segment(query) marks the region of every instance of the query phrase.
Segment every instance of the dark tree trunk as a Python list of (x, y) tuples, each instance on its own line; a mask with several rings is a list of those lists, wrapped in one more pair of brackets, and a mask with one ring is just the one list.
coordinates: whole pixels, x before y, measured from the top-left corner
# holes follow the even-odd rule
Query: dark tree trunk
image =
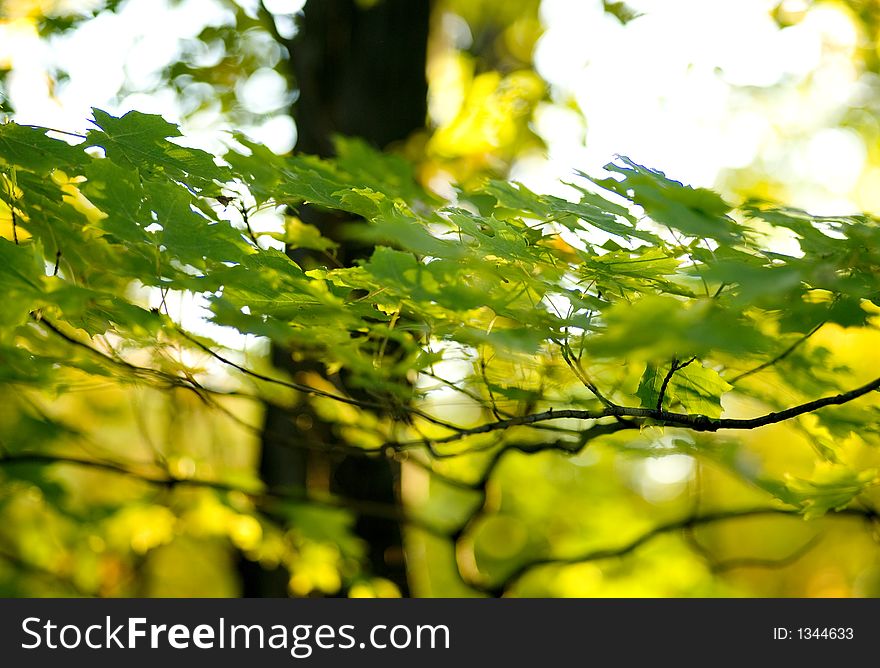
[(298, 131), (297, 150), (320, 155), (330, 155), (332, 151), (330, 140), (333, 134), (358, 136), (381, 148), (405, 138), (425, 125), (427, 88), (425, 73), (429, 12), (429, 0), (380, 0), (372, 9), (361, 9), (354, 0), (311, 0), (306, 6), (300, 34), (294, 43), (292, 62), (300, 95), (294, 111)]
[[(405, 139), (425, 125), (427, 88), (425, 73), (430, 0), (382, 0), (367, 9), (355, 0), (311, 0), (306, 4), (299, 32), (292, 45), (291, 64), (299, 92), (293, 112), (298, 132), (297, 151), (325, 156), (332, 156), (332, 135), (339, 134), (359, 137), (380, 148)], [(304, 488), (323, 484), (330, 492), (353, 499), (382, 504), (399, 504), (398, 468), (385, 460), (331, 456), (316, 452), (321, 445), (333, 444), (333, 429), (306, 408), (292, 412), (269, 405), (261, 445), (260, 474), (267, 487), (292, 486)], [(358, 515), (354, 531), (367, 543), (370, 573), (392, 580), (406, 596), (408, 591), (400, 527), (395, 521)], [(242, 562), (243, 595), (255, 597), (286, 596), (289, 574), (283, 569), (269, 572), (252, 562)], [(369, 253), (369, 249), (348, 242), (339, 234), (339, 218), (306, 207), (299, 212), (302, 219), (321, 228), (323, 234), (341, 243), (338, 260), (346, 265)], [(295, 374), (308, 368), (292, 361), (290, 351), (275, 349), (273, 362)], [(319, 263), (318, 258), (292, 255), (301, 264)], [(312, 364), (307, 370), (319, 370)]]

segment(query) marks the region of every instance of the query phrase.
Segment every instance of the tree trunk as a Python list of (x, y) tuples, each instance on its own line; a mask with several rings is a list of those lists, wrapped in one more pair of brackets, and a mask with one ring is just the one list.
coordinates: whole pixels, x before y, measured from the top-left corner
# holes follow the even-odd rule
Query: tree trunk
[[(382, 0), (372, 5), (354, 0), (310, 0), (305, 6), (299, 32), (292, 45), (291, 64), (300, 95), (293, 111), (298, 133), (297, 150), (326, 157), (332, 155), (332, 137), (337, 134), (359, 137), (382, 149), (425, 127), (427, 88), (425, 73), (430, 0)], [(267, 487), (290, 486), (306, 488), (322, 481), (334, 494), (371, 503), (399, 504), (398, 468), (386, 460), (331, 456), (316, 451), (320, 446), (333, 443), (333, 429), (305, 407), (291, 411), (268, 405), (261, 445), (260, 474)], [(400, 526), (392, 520), (358, 515), (354, 531), (367, 543), (369, 572), (393, 581), (405, 596), (408, 592)], [(269, 572), (252, 562), (242, 562), (243, 595), (253, 597), (286, 596), (289, 574), (283, 569)], [(347, 241), (340, 234), (339, 218), (305, 206), (299, 213), (304, 221), (317, 226), (326, 236), (340, 243), (338, 260), (347, 265), (369, 254), (370, 249)], [(273, 350), (274, 363), (294, 373), (318, 368), (293, 361), (290, 350)], [(318, 264), (320, 259), (291, 253), (300, 264)]]

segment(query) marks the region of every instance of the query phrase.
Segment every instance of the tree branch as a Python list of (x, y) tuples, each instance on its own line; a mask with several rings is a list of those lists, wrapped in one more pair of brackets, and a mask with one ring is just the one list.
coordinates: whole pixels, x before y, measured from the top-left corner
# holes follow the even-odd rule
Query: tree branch
[(194, 487), (223, 492), (233, 492), (242, 494), (250, 498), (259, 506), (271, 501), (306, 502), (326, 507), (351, 510), (363, 515), (396, 521), (447, 539), (450, 533), (431, 524), (405, 514), (397, 506), (330, 495), (316, 495), (302, 488), (285, 488), (259, 490), (218, 480), (211, 480), (195, 478), (178, 478), (165, 474), (159, 475), (138, 470), (131, 465), (105, 460), (81, 458), (69, 455), (29, 452), (0, 455), (0, 467), (18, 464), (65, 464), (100, 470), (125, 476), (144, 483), (171, 489), (179, 487)]
[(772, 569), (780, 569), (795, 563), (815, 548), (822, 540), (822, 536), (815, 536), (802, 545), (783, 557), (777, 558), (743, 557), (718, 560), (710, 564), (712, 571), (718, 573), (738, 569), (749, 568)]
[[(431, 441), (435, 445), (453, 442), (471, 436), (521, 426), (559, 419), (594, 420), (606, 417), (625, 417), (649, 419), (667, 426), (682, 427), (701, 432), (715, 432), (723, 429), (748, 430), (784, 421), (828, 406), (845, 404), (880, 388), (880, 377), (862, 386), (839, 394), (814, 400), (780, 411), (773, 412), (754, 418), (710, 418), (704, 415), (679, 413), (661, 410), (613, 405), (600, 410), (565, 409), (548, 411), (510, 418), (465, 429), (460, 429), (454, 434)], [(420, 444), (419, 440), (410, 444)]]
[[(432, 416), (416, 408), (406, 407), (406, 412), (454, 432), (450, 435), (434, 439), (422, 439), (401, 443), (391, 444), (395, 449), (423, 445), (433, 446), (453, 442), (475, 435), (562, 419), (595, 420), (606, 417), (650, 419), (667, 426), (681, 427), (701, 432), (715, 432), (722, 429), (747, 430), (781, 422), (828, 406), (844, 404), (880, 388), (880, 377), (860, 387), (754, 418), (710, 418), (704, 415), (679, 413), (664, 410), (630, 407), (610, 403), (600, 410), (566, 409), (548, 411), (503, 419), (470, 428), (463, 428)], [(298, 383), (286, 381), (261, 374), (238, 364), (220, 355), (188, 333), (178, 328), (178, 332), (185, 338), (216, 359), (248, 376), (309, 394), (360, 407), (383, 410), (388, 408), (380, 403), (362, 401)], [(147, 374), (167, 382), (196, 391), (203, 389), (190, 380), (148, 368), (138, 367), (123, 360), (117, 360), (66, 334), (44, 318), (32, 313), (36, 320), (67, 341), (85, 349), (109, 362), (126, 368), (137, 375)]]
[(783, 568), (794, 563), (804, 556), (820, 543), (822, 539), (822, 534), (815, 534), (799, 547), (783, 557), (772, 558), (750, 557), (738, 557), (723, 559), (716, 556), (711, 550), (698, 540), (694, 526), (683, 529), (683, 536), (689, 545), (707, 564), (712, 573), (719, 573), (742, 568), (778, 569)]
[[(712, 512), (701, 515), (691, 516), (661, 524), (645, 532), (629, 542), (615, 548), (592, 550), (568, 557), (549, 557), (534, 559), (523, 563), (505, 577), (501, 582), (488, 586), (482, 583), (469, 583), (479, 590), (498, 596), (502, 595), (521, 580), (526, 574), (538, 567), (554, 565), (564, 566), (627, 556), (645, 544), (662, 535), (703, 525), (739, 519), (764, 516), (781, 516), (800, 517), (799, 511), (792, 509), (759, 507)], [(874, 510), (858, 508), (847, 508), (828, 515), (828, 517), (856, 517), (876, 522), (878, 516)]]
[(526, 443), (508, 443), (497, 449), (492, 455), (479, 478), (470, 485), (472, 489), (480, 493), (480, 501), (472, 513), (467, 516), (450, 536), (456, 543), (485, 513), (485, 505), (487, 494), (487, 485), (503, 459), (509, 452), (516, 451), (525, 454), (532, 454), (548, 451), (557, 451), (569, 455), (574, 455), (582, 451), (587, 444), (597, 438), (624, 430), (636, 428), (636, 424), (626, 421), (620, 421), (607, 424), (597, 424), (580, 432), (579, 438), (575, 441), (559, 440), (548, 442)]

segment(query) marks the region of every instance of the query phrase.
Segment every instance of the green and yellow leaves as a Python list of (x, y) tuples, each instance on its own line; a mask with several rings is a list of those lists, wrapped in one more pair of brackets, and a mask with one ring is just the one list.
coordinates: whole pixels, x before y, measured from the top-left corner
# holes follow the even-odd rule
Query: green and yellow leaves
[[(0, 196), (22, 233), (21, 245), (0, 238), (0, 272), (9, 302), (0, 322), (14, 331), (35, 308), (45, 308), (64, 327), (141, 342), (152, 336), (180, 337), (129, 288), (196, 291), (207, 298), (214, 323), (284, 344), (295, 342), (304, 355), (349, 375), (354, 383), (402, 398), (413, 391), (406, 374), (438, 358), (435, 346), (484, 354), (510, 365), (510, 378), (491, 387), (498, 396), (528, 396), (530, 403), (571, 406), (585, 390), (571, 357), (608, 371), (600, 386), (631, 406), (638, 373), (644, 369), (635, 395), (642, 407), (720, 417), (723, 395), (731, 389), (725, 364), (737, 370), (780, 364), (779, 336), (796, 341), (824, 320), (856, 328), (870, 321), (869, 300), (880, 304), (880, 227), (870, 218), (814, 218), (802, 213), (751, 206), (742, 224), (719, 195), (684, 185), (626, 159), (608, 167), (613, 177), (583, 185), (571, 184), (574, 201), (536, 193), (521, 185), (492, 180), (448, 203), (425, 191), (403, 159), (381, 154), (358, 140), (338, 139), (335, 161), (300, 155), (281, 157), (244, 138), (220, 160), (168, 140), (181, 137), (178, 129), (159, 117), (132, 112), (120, 118), (95, 110), (97, 127), (76, 147), (31, 128), (0, 126), (0, 162), (5, 181)], [(285, 232), (272, 232), (292, 249), (316, 251), (307, 272), (280, 251), (264, 249), (243, 234), (241, 217), (262, 207), (296, 207), (304, 203), (339, 213), (332, 234), (288, 214)], [(340, 267), (334, 253), (345, 233), (372, 250), (352, 266)], [(779, 227), (797, 238), (805, 256), (782, 254), (765, 243)], [(751, 378), (740, 392), (766, 402), (767, 390)], [(779, 375), (779, 382), (797, 393), (803, 374)], [(821, 394), (830, 374), (810, 376), (810, 393)], [(560, 360), (559, 341), (574, 342), (570, 358)], [(473, 372), (461, 381), (480, 388), (483, 379)], [(36, 343), (33, 356), (57, 359)], [(390, 346), (399, 352), (393, 362), (382, 358)], [(866, 416), (856, 406), (847, 426)], [(700, 360), (685, 364), (679, 355), (684, 351)]]
[(842, 464), (819, 463), (811, 478), (803, 478), (789, 475), (781, 482), (765, 480), (758, 482), (785, 503), (798, 507), (807, 519), (819, 517), (829, 512), (843, 509), (862, 493), (880, 483), (877, 470), (872, 468), (858, 471)]
[(664, 294), (644, 296), (631, 302), (617, 301), (603, 312), (603, 324), (584, 346), (595, 355), (604, 358), (645, 359), (672, 358), (682, 349), (704, 358), (713, 354), (760, 354), (771, 348), (772, 340), (763, 333), (756, 322), (741, 311), (730, 309), (710, 298), (683, 299)]
[(331, 252), (338, 247), (337, 243), (321, 235), (320, 231), (317, 227), (303, 222), (298, 217), (290, 216), (285, 220), (285, 229), (284, 240), (290, 249), (305, 249), (323, 252)]
[[(521, 185), (488, 180), (479, 192), (463, 193), (460, 206), (446, 208), (417, 184), (412, 168), (398, 157), (383, 155), (358, 140), (337, 139), (337, 160), (277, 156), (242, 137), (222, 168), (211, 155), (170, 142), (180, 130), (160, 117), (132, 112), (119, 118), (95, 109), (96, 126), (82, 145), (73, 147), (36, 129), (7, 125), (0, 129), (0, 154), (20, 175), (21, 226), (68, 256), (69, 270), (90, 281), (89, 265), (106, 266), (113, 257), (116, 286), (135, 279), (143, 284), (212, 292), (216, 317), (254, 333), (283, 335), (335, 319), (354, 331), (365, 314), (383, 315), (403, 305), (439, 336), (466, 344), (487, 343), (536, 352), (572, 327), (583, 329), (583, 349), (600, 358), (659, 359), (687, 349), (707, 360), (720, 355), (761, 355), (774, 348), (762, 321), (772, 319), (789, 332), (814, 326), (821, 318), (847, 325), (863, 324), (867, 314), (858, 301), (872, 295), (871, 268), (878, 259), (854, 246), (875, 238), (877, 226), (865, 219), (822, 219), (752, 207), (748, 215), (791, 229), (832, 264), (822, 271), (809, 268), (804, 259), (770, 254), (755, 246), (755, 237), (730, 216), (730, 207), (713, 192), (690, 188), (628, 160), (608, 167), (616, 177), (585, 185), (569, 184), (579, 193), (578, 202), (537, 194)], [(253, 247), (231, 223), (220, 219), (197, 195), (218, 192), (232, 184), (252, 195), (259, 203), (316, 205), (367, 220), (351, 224), (351, 235), (379, 247), (360, 267), (291, 276), (292, 263)], [(717, 411), (721, 387), (708, 366), (691, 365), (671, 375), (668, 399), (707, 415)], [(56, 186), (44, 177), (60, 167), (85, 177), (74, 184), (96, 211), (88, 216), (89, 244), (76, 249), (78, 217), (68, 205), (74, 185)], [(336, 242), (291, 216), (284, 238), (291, 247), (333, 253)], [(642, 401), (650, 406), (659, 391), (654, 382), (642, 385)], [(834, 239), (820, 231), (821, 225), (851, 234), (855, 241)], [(665, 226), (688, 237), (688, 243), (673, 241), (661, 232)], [(811, 292), (840, 290), (823, 305)], [(559, 235), (564, 228), (584, 243), (572, 246)], [(90, 157), (84, 149), (101, 145), (106, 157)], [(600, 230), (609, 240), (596, 246), (590, 230)], [(644, 223), (631, 213), (631, 206), (641, 207), (648, 216)], [(366, 291), (359, 299), (345, 301), (346, 290)], [(597, 191), (597, 186), (613, 193), (614, 203)]]
[(338, 136), (333, 140), (336, 151), (335, 165), (345, 174), (347, 183), (360, 185), (385, 194), (391, 198), (413, 204), (420, 203), (424, 205), (440, 205), (443, 201), (428, 192), (417, 182), (413, 165), (402, 157), (378, 151), (359, 138)]
[[(660, 241), (655, 235), (636, 226), (636, 220), (627, 208), (608, 199), (577, 184), (567, 184), (581, 193), (580, 201), (574, 202), (559, 197), (538, 195), (521, 184), (494, 180), (488, 180), (479, 192), (467, 194), (478, 205), (482, 203), (480, 213), (484, 215), (492, 214), (506, 220), (522, 217), (547, 222), (555, 222), (574, 232), (585, 233), (588, 240), (591, 228), (595, 228), (622, 241), (637, 239), (650, 243)], [(487, 207), (486, 200), (495, 202)]]
[(681, 282), (681, 276), (674, 282), (682, 263), (668, 248), (646, 246), (633, 250), (625, 250), (612, 243), (606, 243), (605, 247), (609, 252), (599, 255), (586, 256), (577, 268), (578, 275), (586, 281), (594, 283), (609, 298), (618, 295), (626, 299), (632, 294), (657, 293), (681, 294), (692, 297), (692, 291)]

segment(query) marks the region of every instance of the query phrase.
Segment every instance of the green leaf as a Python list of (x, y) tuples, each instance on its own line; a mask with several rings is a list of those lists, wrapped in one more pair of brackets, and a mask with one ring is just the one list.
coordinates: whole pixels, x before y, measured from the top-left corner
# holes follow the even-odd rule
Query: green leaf
[(732, 386), (721, 378), (717, 371), (711, 368), (703, 366), (700, 362), (695, 362), (676, 371), (669, 383), (672, 399), (680, 403), (684, 412), (692, 414), (701, 414), (713, 418), (720, 418), (722, 413), (721, 399), (724, 393), (732, 389)]
[(440, 199), (427, 193), (419, 184), (416, 178), (413, 164), (398, 155), (377, 150), (360, 138), (337, 136), (333, 139), (336, 156), (335, 163), (339, 169), (348, 175), (350, 182), (384, 193), (392, 199), (399, 199), (408, 203), (438, 204)]
[(509, 210), (510, 214), (516, 216), (525, 216), (540, 219), (548, 219), (552, 214), (552, 209), (548, 204), (548, 198), (538, 195), (519, 183), (495, 180), (485, 181), (478, 194), (489, 194), (496, 200), (498, 207)]
[(619, 1), (613, 1), (603, 0), (603, 5), (604, 11), (618, 19), (623, 26), (643, 15), (642, 13), (629, 7), (625, 2)]
[(148, 243), (149, 235), (143, 229), (151, 223), (150, 213), (144, 205), (144, 189), (135, 171), (121, 167), (108, 159), (95, 159), (86, 167), (85, 174), (88, 180), (81, 187), (83, 194), (108, 216), (98, 224), (118, 239), (136, 244)]
[(421, 221), (400, 201), (393, 201), (382, 195), (373, 191), (362, 189), (355, 189), (350, 191), (337, 193), (342, 201), (352, 210), (357, 211), (370, 221), (370, 225), (354, 224), (348, 226), (347, 230), (349, 238), (388, 245), (394, 245), (422, 256), (453, 258), (463, 256), (464, 250), (460, 245), (434, 236), (425, 224)]
[(693, 188), (668, 178), (662, 172), (646, 168), (626, 158), (620, 158), (625, 166), (621, 167), (612, 163), (605, 168), (624, 177), (620, 181), (613, 178), (594, 181), (599, 185), (633, 201), (644, 209), (648, 216), (657, 222), (677, 230), (691, 237), (715, 239), (719, 241), (732, 242), (742, 237), (741, 231), (731, 218), (726, 215), (732, 207), (714, 192), (701, 188)]
[(801, 508), (806, 519), (813, 519), (832, 511), (841, 510), (847, 506), (858, 496), (869, 488), (877, 485), (880, 481), (877, 470), (872, 468), (858, 471), (844, 465), (823, 462), (818, 464), (811, 480), (787, 475), (783, 484), (775, 486), (775, 493), (781, 500)]
[[(711, 418), (720, 418), (722, 413), (721, 399), (724, 393), (732, 389), (731, 385), (722, 379), (716, 370), (703, 366), (698, 360), (675, 369), (669, 380), (663, 396), (663, 408), (667, 410), (678, 410), (690, 414), (706, 415)], [(663, 383), (671, 368), (670, 364), (663, 367), (648, 363), (639, 383), (637, 394), (641, 401), (641, 406), (645, 408), (656, 409)], [(676, 368), (683, 363), (676, 361)]]
[(327, 252), (332, 251), (338, 247), (337, 243), (321, 235), (320, 231), (317, 227), (303, 222), (298, 218), (290, 216), (285, 220), (285, 234), (284, 239), (289, 247)]
[(617, 357), (642, 359), (672, 358), (682, 350), (688, 350), (690, 354), (705, 357), (710, 353), (759, 354), (776, 348), (772, 339), (761, 331), (754, 321), (740, 309), (728, 309), (712, 298), (694, 299), (682, 299), (663, 294), (645, 296), (632, 302), (621, 301), (604, 310), (604, 323), (596, 335), (585, 340), (585, 348), (602, 357)]
[(8, 168), (17, 168), (45, 174), (51, 173), (54, 169), (76, 170), (88, 161), (88, 157), (83, 152), (81, 148), (47, 136), (47, 129), (19, 125), (15, 123), (0, 124), (0, 164)]
[(640, 379), (636, 395), (641, 400), (640, 407), (644, 408), (656, 409), (665, 373), (659, 366), (648, 363)]
[(101, 130), (89, 131), (85, 146), (99, 146), (103, 148), (108, 158), (119, 164), (139, 171), (148, 175), (168, 174), (171, 178), (183, 180), (194, 189), (214, 189), (216, 181), (226, 181), (229, 175), (227, 170), (217, 165), (210, 154), (199, 149), (189, 148), (170, 142), (167, 138), (181, 136), (179, 128), (165, 120), (161, 116), (131, 111), (118, 118), (98, 109), (93, 109), (95, 123)]
[(159, 237), (169, 253), (183, 262), (198, 267), (204, 267), (206, 262), (241, 262), (247, 251), (240, 232), (231, 227), (227, 222), (214, 223), (195, 211), (192, 205), (192, 195), (183, 187), (165, 182), (147, 182), (143, 186), (149, 197), (149, 203), (156, 216), (156, 221), (163, 229)]
[(30, 312), (39, 307), (43, 300), (42, 296), (45, 277), (44, 265), (41, 251), (38, 244), (17, 245), (10, 241), (0, 237), (0, 280), (4, 287), (4, 304), (0, 312), (0, 326), (9, 327), (20, 324), (26, 321)]

